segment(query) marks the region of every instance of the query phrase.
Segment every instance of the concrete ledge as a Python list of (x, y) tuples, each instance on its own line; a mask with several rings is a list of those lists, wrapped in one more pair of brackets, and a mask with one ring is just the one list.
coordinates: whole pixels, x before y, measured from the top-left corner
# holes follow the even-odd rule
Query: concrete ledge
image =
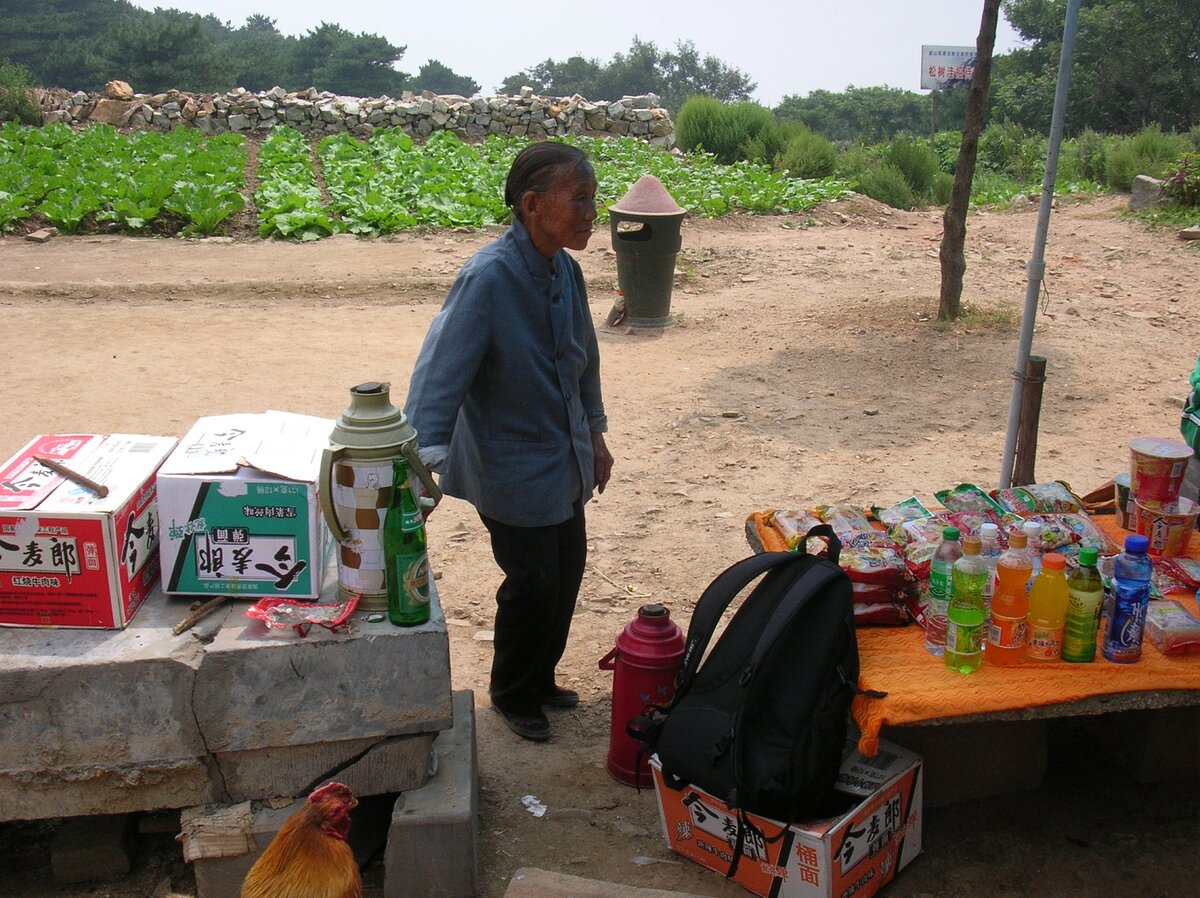
[(478, 774), (473, 692), (463, 689), (453, 694), (454, 726), (439, 735), (433, 748), (438, 769), (423, 788), (402, 794), (394, 808), (385, 853), (384, 898), (407, 898), (416, 894), (428, 898), (474, 898), (478, 888)]

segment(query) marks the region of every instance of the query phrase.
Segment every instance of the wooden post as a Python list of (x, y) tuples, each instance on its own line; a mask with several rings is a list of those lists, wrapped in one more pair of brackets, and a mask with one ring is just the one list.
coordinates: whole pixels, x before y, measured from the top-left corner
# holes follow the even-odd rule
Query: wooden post
[(1008, 487), (1035, 483), (1035, 466), (1040, 414), (1045, 378), (1046, 358), (1032, 355), (1027, 360), (1022, 387), (1021, 411), (1016, 442), (1012, 480)]

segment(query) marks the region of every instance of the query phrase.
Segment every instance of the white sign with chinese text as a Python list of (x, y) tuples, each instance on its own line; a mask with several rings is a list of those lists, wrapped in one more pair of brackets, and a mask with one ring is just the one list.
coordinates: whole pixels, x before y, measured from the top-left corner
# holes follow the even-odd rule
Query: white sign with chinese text
[(924, 90), (942, 90), (968, 86), (972, 78), (976, 61), (976, 48), (972, 46), (956, 46), (922, 45), (920, 88)]

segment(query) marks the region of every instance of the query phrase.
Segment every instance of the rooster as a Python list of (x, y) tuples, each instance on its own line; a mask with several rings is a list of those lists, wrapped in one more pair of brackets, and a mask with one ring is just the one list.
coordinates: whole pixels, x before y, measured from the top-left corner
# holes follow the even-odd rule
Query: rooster
[(346, 839), (351, 825), (349, 811), (358, 804), (350, 789), (342, 783), (332, 782), (314, 791), (301, 808), (288, 818), (248, 873), (242, 887), (241, 898), (361, 898), (364, 888), (360, 872)]

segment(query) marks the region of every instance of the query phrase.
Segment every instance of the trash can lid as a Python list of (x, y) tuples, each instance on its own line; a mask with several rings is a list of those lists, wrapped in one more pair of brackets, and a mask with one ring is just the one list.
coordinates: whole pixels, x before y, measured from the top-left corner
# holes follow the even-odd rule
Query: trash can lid
[(613, 204), (609, 209), (622, 213), (638, 215), (657, 215), (661, 216), (682, 215), (686, 213), (685, 209), (679, 206), (656, 176), (647, 174), (642, 176), (617, 203)]

